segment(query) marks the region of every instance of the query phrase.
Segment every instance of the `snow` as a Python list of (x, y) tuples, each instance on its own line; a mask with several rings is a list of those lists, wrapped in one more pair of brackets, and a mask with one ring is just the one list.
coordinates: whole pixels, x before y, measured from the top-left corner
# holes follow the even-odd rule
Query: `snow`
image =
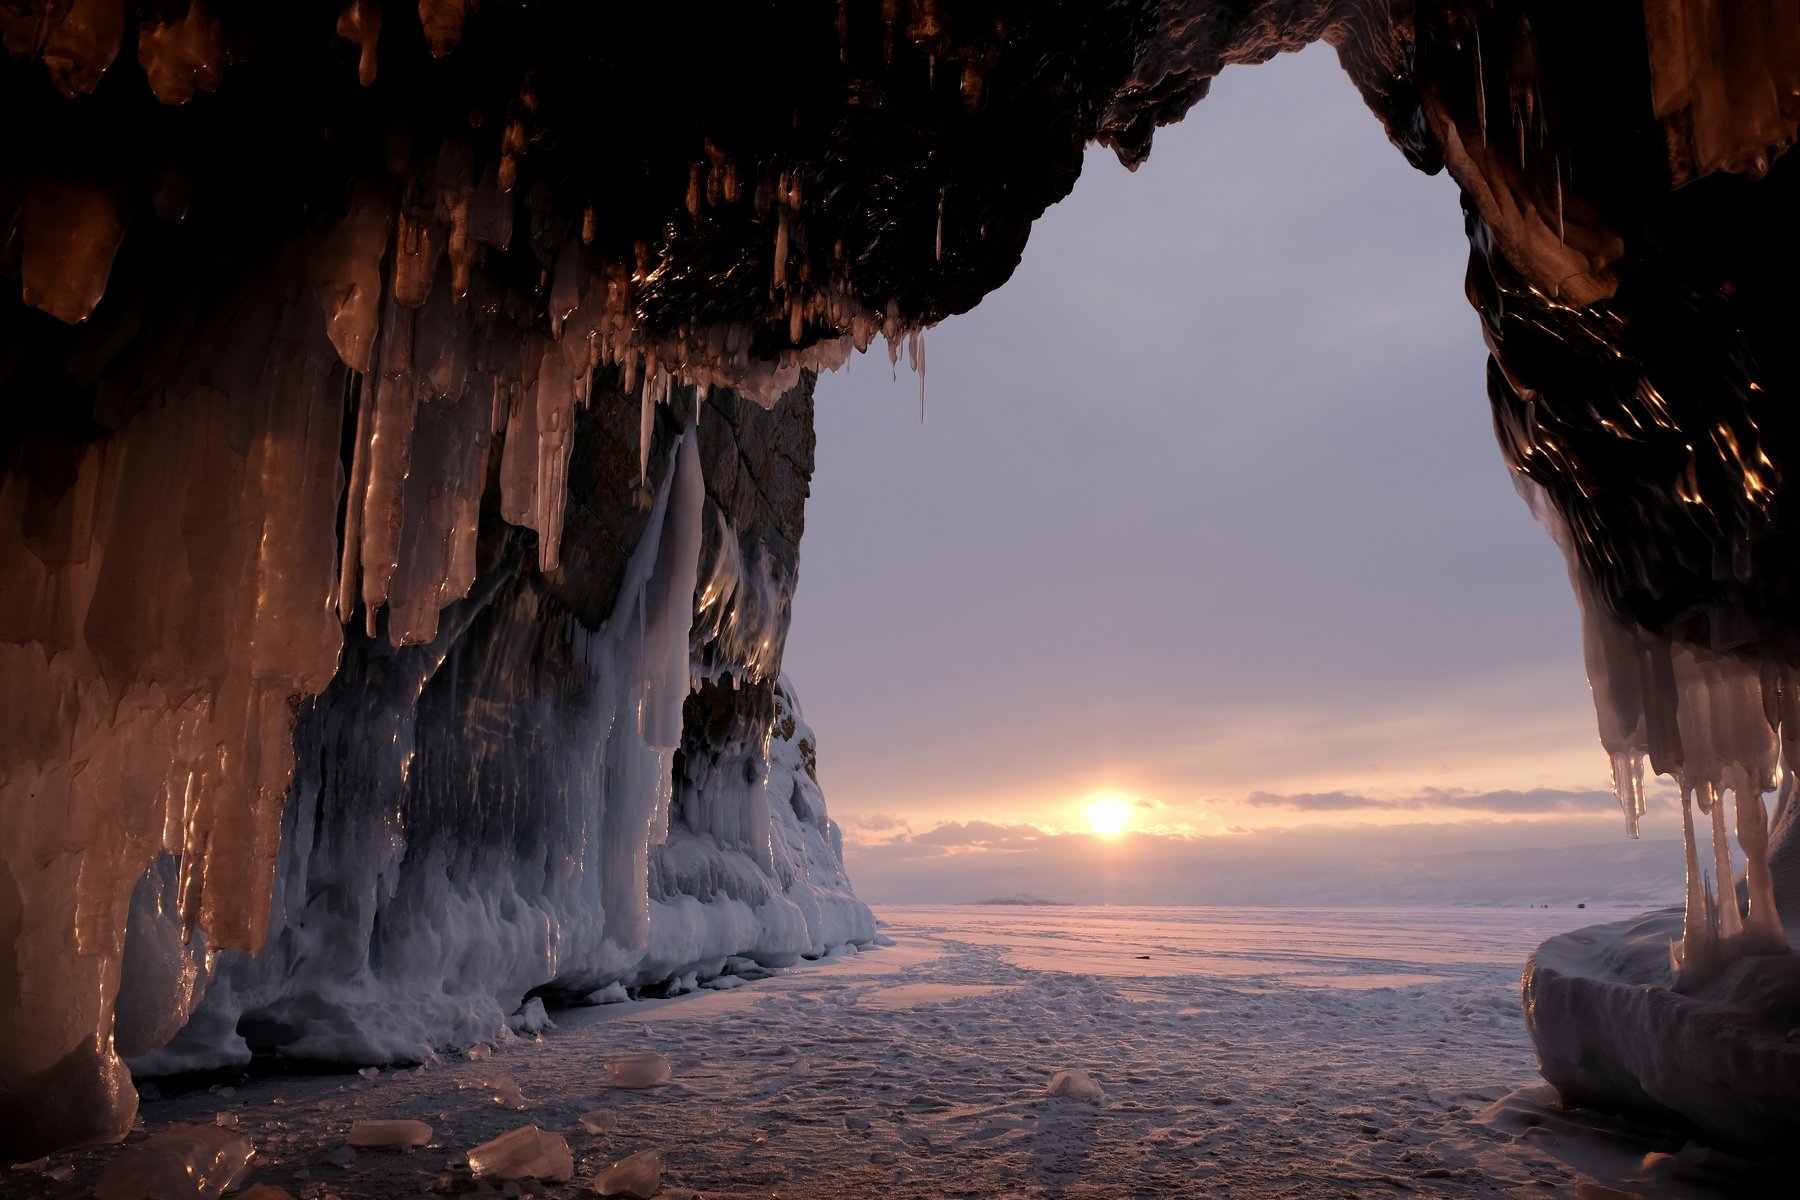
[(550, 1018), (540, 997), (532, 997), (514, 1014), (508, 1018), (508, 1025), (515, 1032), (525, 1034), (538, 1034), (555, 1027), (554, 1021)]
[[(1699, 1200), (1755, 1193), (1757, 1165), (1689, 1140), (1690, 1136), (1560, 1106), (1539, 1081), (1518, 1003), (1518, 965), (1532, 945), (1571, 923), (1573, 908), (1346, 910), (1004, 909), (947, 906), (880, 910), (896, 946), (805, 963), (738, 989), (562, 1010), (544, 1040), (503, 1043), (486, 1063), (450, 1056), (424, 1073), (252, 1080), (229, 1097), (205, 1090), (145, 1103), (151, 1131), (227, 1108), (257, 1148), (256, 1178), (302, 1193), (305, 1177), (356, 1119), (419, 1119), (433, 1125), (433, 1144), (408, 1154), (363, 1154), (330, 1180), (343, 1200), (416, 1194), (447, 1173), (450, 1193), (469, 1188), (461, 1157), (520, 1119), (457, 1084), (503, 1065), (530, 1093), (535, 1127), (566, 1137), (573, 1161), (571, 1190), (629, 1155), (658, 1150), (666, 1159), (662, 1189), (715, 1196), (780, 1195), (796, 1200), (864, 1194), (1093, 1197), (1155, 1193), (1257, 1200), (1294, 1195), (1571, 1195), (1598, 1184), (1652, 1200)], [(57, 1160), (78, 1169), (66, 1186), (35, 1175), (0, 1177), (0, 1198), (74, 1200), (117, 1149), (95, 1149)], [(605, 1060), (647, 1051), (667, 1057), (675, 1072), (667, 1086), (633, 1092), (609, 1087)], [(1085, 1070), (1108, 1094), (1103, 1104), (1046, 1095), (1053, 1068)], [(1153, 955), (1154, 975), (1136, 959), (1088, 961), (1097, 945)], [(912, 988), (906, 1004), (881, 1000)], [(1380, 987), (1394, 975), (1422, 981)]]

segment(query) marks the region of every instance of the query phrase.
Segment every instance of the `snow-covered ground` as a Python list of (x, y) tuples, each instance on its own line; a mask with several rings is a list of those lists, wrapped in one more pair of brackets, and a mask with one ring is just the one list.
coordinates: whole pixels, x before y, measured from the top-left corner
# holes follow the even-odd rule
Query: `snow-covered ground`
[[(565, 1136), (574, 1154), (571, 1182), (512, 1184), (516, 1195), (592, 1196), (588, 1180), (617, 1159), (652, 1148), (666, 1154), (663, 1192), (721, 1197), (980, 1197), (1524, 1195), (1679, 1197), (1744, 1194), (1748, 1164), (1604, 1118), (1563, 1113), (1546, 1103), (1517, 1006), (1522, 959), (1547, 935), (1617, 914), (1589, 909), (1285, 910), (945, 907), (877, 909), (895, 945), (826, 959), (731, 989), (553, 1013), (557, 1029), (412, 1071), (258, 1079), (147, 1101), (142, 1114), (150, 1134), (175, 1122), (221, 1123), (255, 1144), (251, 1181), (279, 1185), (296, 1197), (399, 1197), (483, 1190), (465, 1166), (468, 1150), (526, 1122)], [(0, 1196), (88, 1197), (111, 1147), (0, 1175)], [(432, 1126), (429, 1145), (412, 1152), (348, 1151), (344, 1139), (352, 1120), (417, 1119)], [(641, 1091), (609, 1087), (603, 1060), (644, 1050), (669, 1057), (673, 1081)], [(1105, 1094), (1098, 1101), (1048, 1094), (1054, 1072), (1084, 1070)], [(1064, 1077), (1059, 1090), (1080, 1094), (1086, 1081)]]

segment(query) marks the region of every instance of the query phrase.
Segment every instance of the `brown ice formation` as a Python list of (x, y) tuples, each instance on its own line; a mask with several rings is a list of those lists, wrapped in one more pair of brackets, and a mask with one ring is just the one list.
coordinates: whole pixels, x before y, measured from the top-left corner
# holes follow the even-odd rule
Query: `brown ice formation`
[[(1799, 449), (1794, 136), (1800, 117), (1800, 6), (1793, 0), (1459, 0), (831, 0), (686, 9), (544, 0), (6, 0), (0, 3), (0, 266), (17, 281), (0, 303), (0, 946), (0, 1151), (15, 1159), (128, 1129), (135, 1103), (128, 1073), (215, 1066), (256, 1055), (388, 1062), (490, 1038), (528, 993), (647, 985), (749, 956), (771, 963), (873, 933), (844, 878), (796, 700), (778, 680), (811, 460), (811, 375), (876, 342), (922, 365), (921, 333), (1006, 281), (1039, 214), (1069, 190), (1093, 141), (1135, 165), (1223, 68), (1325, 40), (1409, 161), (1461, 185), (1472, 250), (1468, 287), (1492, 347), (1488, 387), (1501, 449), (1571, 557), (1604, 741), (1630, 822), (1642, 813), (1642, 766), (1677, 779), (1688, 813), (1691, 876), (1685, 930), (1622, 980), (1545, 953), (1527, 978), (1527, 1010), (1551, 1080), (1585, 1100), (1669, 1109), (1749, 1141), (1800, 1127), (1800, 1065), (1757, 1042), (1755, 1120), (1733, 1120), (1683, 1082), (1711, 1060), (1579, 1049), (1622, 989), (1648, 982), (1680, 1023), (1717, 987), (1753, 1015), (1788, 957), (1780, 909), (1800, 913), (1792, 747), (1800, 749), (1800, 524), (1781, 503)], [(1750, 858), (1742, 901), (1730, 876), (1730, 835)]]

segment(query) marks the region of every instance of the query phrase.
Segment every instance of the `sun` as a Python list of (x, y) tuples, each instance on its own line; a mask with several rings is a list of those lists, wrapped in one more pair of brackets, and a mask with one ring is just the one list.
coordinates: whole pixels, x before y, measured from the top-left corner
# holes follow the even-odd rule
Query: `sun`
[(1091, 802), (1085, 810), (1085, 817), (1092, 832), (1100, 837), (1111, 839), (1119, 836), (1129, 827), (1132, 817), (1131, 805), (1118, 797), (1110, 794), (1100, 796)]

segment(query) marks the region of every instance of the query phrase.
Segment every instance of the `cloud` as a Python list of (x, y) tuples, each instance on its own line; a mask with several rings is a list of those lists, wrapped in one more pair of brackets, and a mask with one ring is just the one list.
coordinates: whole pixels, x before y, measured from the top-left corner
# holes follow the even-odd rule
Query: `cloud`
[(838, 818), (840, 826), (876, 833), (895, 831), (910, 833), (911, 824), (903, 818), (884, 813), (862, 813), (852, 812)]
[(1029, 823), (998, 823), (979, 820), (966, 822), (952, 821), (943, 823), (926, 832), (912, 835), (909, 841), (914, 845), (950, 848), (977, 847), (992, 849), (1025, 848), (1036, 844), (1047, 836), (1044, 831)]
[(1260, 808), (1280, 808), (1307, 811), (1339, 811), (1391, 807), (1367, 797), (1344, 792), (1279, 794), (1259, 790), (1245, 797), (1244, 804)]
[(1396, 797), (1375, 797), (1345, 792), (1279, 794), (1259, 790), (1245, 797), (1244, 803), (1252, 807), (1314, 812), (1381, 811), (1424, 812), (1438, 810), (1516, 815), (1537, 814), (1583, 814), (1610, 811), (1618, 805), (1612, 793), (1595, 790), (1550, 789), (1474, 791), (1459, 789), (1425, 788), (1412, 795)]

